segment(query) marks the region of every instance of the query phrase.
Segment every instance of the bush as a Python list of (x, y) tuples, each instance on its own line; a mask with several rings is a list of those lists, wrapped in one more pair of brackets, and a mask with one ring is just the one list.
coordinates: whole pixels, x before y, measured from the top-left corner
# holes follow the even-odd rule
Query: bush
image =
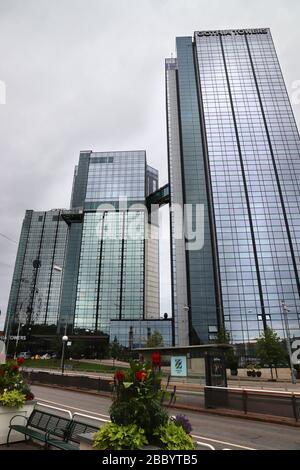
[(162, 446), (163, 450), (195, 450), (195, 445), (192, 439), (185, 431), (182, 426), (178, 426), (173, 422), (168, 423), (168, 424), (161, 426), (154, 431), (154, 436), (158, 438)]
[[(26, 381), (24, 379), (20, 372), (20, 367), (23, 363), (22, 358), (20, 358), (16, 361), (12, 360), (0, 365), (0, 398), (2, 406), (12, 407), (19, 406), (14, 404), (10, 405), (11, 400), (6, 398), (8, 392), (17, 392), (24, 397), (24, 402), (28, 399), (32, 400), (35, 396), (31, 393), (30, 388)], [(17, 395), (11, 395), (16, 397), (17, 403), (18, 401)]]
[(0, 405), (5, 407), (14, 408), (20, 408), (24, 406), (26, 399), (26, 395), (17, 390), (7, 390), (3, 392), (3, 393), (0, 397)]
[(135, 424), (125, 425), (120, 425), (110, 422), (105, 425), (99, 429), (95, 435), (94, 438), (93, 448), (101, 450), (136, 450), (141, 448), (148, 443), (144, 430), (140, 428)]
[(153, 433), (156, 428), (168, 422), (168, 415), (162, 404), (165, 392), (161, 388), (161, 376), (157, 365), (146, 364), (133, 361), (130, 365), (130, 369), (125, 372), (117, 371), (115, 375), (113, 394), (113, 402), (110, 408), (110, 416), (112, 421), (119, 425), (124, 425), (135, 424), (139, 427), (144, 429), (147, 437), (151, 439)]

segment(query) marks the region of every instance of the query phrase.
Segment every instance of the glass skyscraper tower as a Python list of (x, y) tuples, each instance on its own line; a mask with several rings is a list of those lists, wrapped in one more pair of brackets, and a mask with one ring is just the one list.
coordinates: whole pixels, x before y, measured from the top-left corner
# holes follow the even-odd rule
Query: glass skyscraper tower
[(172, 344), (172, 319), (160, 319), (159, 280), (159, 231), (157, 213), (152, 216), (146, 211), (154, 196), (163, 199), (163, 188), (158, 192), (158, 171), (146, 163), (146, 151), (104, 152), (82, 151), (75, 169), (70, 209), (42, 212), (26, 211), (19, 244), (6, 321), (6, 335), (17, 334), (19, 325), (24, 324), (27, 336), (33, 345), (35, 338), (40, 347), (57, 334), (61, 336), (66, 330), (71, 340), (81, 338), (99, 343), (116, 340), (125, 346), (130, 347), (145, 345), (150, 335), (158, 330), (162, 335), (165, 347)]
[[(282, 337), (286, 336), (282, 315), (287, 314), (290, 336), (300, 336), (300, 287), (299, 283), (300, 197), (300, 144), (298, 132), (269, 28), (247, 30), (199, 31), (194, 33), (194, 37), (180, 37), (176, 40), (177, 58), (166, 59), (166, 84), (169, 167), (171, 203), (200, 204), (204, 207), (204, 247), (197, 251), (185, 250), (185, 242), (174, 237), (176, 220), (171, 216), (172, 244), (171, 248), (175, 337), (177, 344), (213, 340), (218, 326), (224, 323), (234, 342), (248, 342), (256, 338), (269, 325)], [(282, 301), (288, 306), (288, 312), (282, 308)]]
[(56, 209), (44, 212), (27, 210), (24, 217), (15, 266), (13, 277), (6, 318), (7, 328), (10, 332), (16, 334), (18, 329), (22, 332), (22, 326), (28, 335), (28, 327), (32, 334), (38, 332), (42, 334), (56, 334), (59, 307), (67, 237), (67, 226), (62, 217), (63, 210)]
[[(146, 211), (146, 197), (158, 189), (158, 171), (146, 164), (146, 151), (102, 152), (84, 151), (80, 153), (79, 163), (75, 170), (70, 213), (65, 215), (65, 219), (69, 225), (69, 233), (62, 293), (59, 324), (61, 329), (70, 324), (75, 332), (92, 331), (99, 334), (105, 334), (122, 339), (123, 344), (128, 345), (130, 334), (134, 344), (141, 344), (147, 337), (148, 328), (157, 329), (151, 321), (157, 319), (159, 325), (168, 325), (168, 334), (172, 335), (169, 321), (160, 323), (159, 298), (159, 268), (158, 225), (148, 223)], [(136, 330), (140, 331), (141, 338), (137, 338)], [(121, 207), (126, 202), (127, 207)]]

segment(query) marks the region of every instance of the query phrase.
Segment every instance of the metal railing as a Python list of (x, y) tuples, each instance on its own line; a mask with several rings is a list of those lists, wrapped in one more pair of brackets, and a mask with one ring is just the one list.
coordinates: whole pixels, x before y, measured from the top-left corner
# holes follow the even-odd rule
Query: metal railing
[(205, 408), (223, 408), (241, 412), (245, 414), (253, 413), (292, 419), (298, 422), (300, 415), (300, 393), (296, 392), (253, 389), (241, 388), (243, 389), (207, 386), (204, 388), (205, 400)]

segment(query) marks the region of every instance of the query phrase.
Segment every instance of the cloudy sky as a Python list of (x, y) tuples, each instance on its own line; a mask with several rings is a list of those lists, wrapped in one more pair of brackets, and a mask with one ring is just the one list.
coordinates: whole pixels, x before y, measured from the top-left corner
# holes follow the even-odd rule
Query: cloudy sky
[[(289, 93), (293, 98), (296, 120), (300, 122), (300, 95), (294, 87), (300, 88), (299, 24), (300, 14), (299, 0), (143, 0), (0, 0), (0, 101), (3, 101), (3, 81), (6, 86), (6, 104), (0, 104), (0, 152), (1, 157), (0, 186), (1, 195), (0, 256), (0, 306), (3, 320), (6, 309), (16, 252), (23, 217), (26, 209), (43, 210), (61, 207), (68, 207), (74, 166), (82, 149), (91, 149), (95, 151), (141, 149), (146, 149), (149, 163), (159, 168), (161, 185), (167, 181), (167, 159), (165, 109), (164, 58), (175, 52), (175, 36), (192, 35), (194, 30), (264, 27), (271, 27)], [(165, 239), (162, 243), (162, 311), (169, 310), (169, 272), (166, 253), (168, 243)], [(162, 233), (167, 233), (165, 223)]]

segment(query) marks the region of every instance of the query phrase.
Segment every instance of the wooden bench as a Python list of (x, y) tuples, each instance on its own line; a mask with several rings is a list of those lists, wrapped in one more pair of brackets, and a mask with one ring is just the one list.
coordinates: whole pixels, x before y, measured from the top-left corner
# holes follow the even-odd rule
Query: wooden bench
[[(30, 439), (38, 440), (47, 444), (46, 437), (51, 435), (65, 439), (71, 422), (71, 418), (60, 416), (51, 412), (35, 408), (28, 418), (23, 415), (16, 415), (11, 418), (9, 426), (9, 430), (7, 438), (7, 446), (9, 446), (9, 441), (10, 435), (13, 430), (25, 435), (25, 440)], [(25, 424), (14, 424), (13, 422), (15, 419), (20, 417), (25, 420)]]

